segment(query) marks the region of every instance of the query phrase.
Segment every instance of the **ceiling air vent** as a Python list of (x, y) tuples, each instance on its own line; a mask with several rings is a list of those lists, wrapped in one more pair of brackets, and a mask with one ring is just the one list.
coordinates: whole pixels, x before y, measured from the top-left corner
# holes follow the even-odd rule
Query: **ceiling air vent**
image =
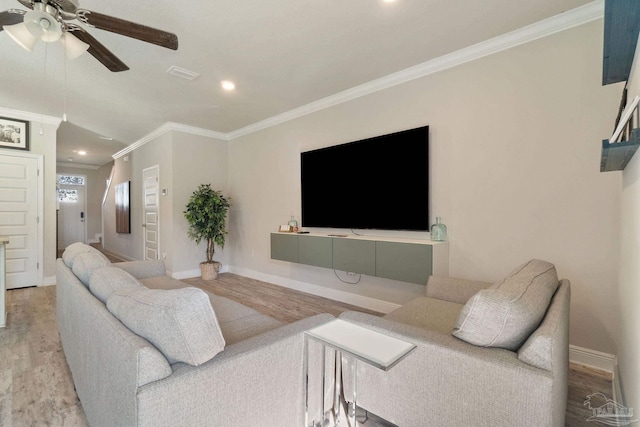
[(200, 76), (200, 74), (180, 67), (175, 66), (171, 66), (167, 71), (168, 74), (188, 80), (192, 81), (196, 79)]

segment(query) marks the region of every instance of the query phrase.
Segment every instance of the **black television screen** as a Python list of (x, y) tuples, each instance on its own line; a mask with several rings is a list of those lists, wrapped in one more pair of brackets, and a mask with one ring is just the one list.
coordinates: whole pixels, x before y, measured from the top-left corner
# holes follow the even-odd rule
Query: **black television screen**
[(418, 128), (344, 144), (301, 153), (301, 175), (302, 227), (395, 230), (416, 230), (425, 231), (429, 229), (428, 197), (429, 193), (428, 142), (428, 126)]

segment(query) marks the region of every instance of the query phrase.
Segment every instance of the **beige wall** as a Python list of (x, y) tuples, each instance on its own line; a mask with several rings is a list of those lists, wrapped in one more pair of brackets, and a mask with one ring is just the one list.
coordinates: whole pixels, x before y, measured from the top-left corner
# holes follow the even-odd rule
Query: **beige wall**
[[(115, 160), (115, 167), (112, 181), (103, 210), (104, 232), (104, 246), (107, 250), (131, 259), (143, 259), (142, 208), (142, 169), (158, 165), (160, 170), (160, 188), (167, 186), (171, 179), (172, 163), (172, 157), (171, 134), (166, 134), (153, 141)], [(130, 210), (131, 218), (130, 227), (131, 233), (115, 233), (115, 186), (126, 181), (131, 181), (130, 190)], [(160, 199), (160, 225), (162, 232), (160, 238), (161, 246), (164, 240), (163, 235), (171, 230), (171, 216), (167, 203)]]
[(601, 87), (602, 20), (526, 44), (473, 62), (338, 105), (231, 141), (229, 151), (229, 184), (234, 203), (231, 233), (233, 266), (401, 304), (424, 291), (424, 287), (365, 277), (357, 286), (340, 283), (331, 270), (270, 260), (269, 235), (293, 213), (300, 218), (299, 153), (303, 151), (424, 125), (430, 125), (431, 175), (431, 216), (442, 216), (450, 231), (450, 273), (455, 276), (493, 281), (503, 277), (516, 265), (534, 257), (555, 262), (559, 275), (572, 281), (571, 344), (615, 354), (616, 347), (612, 337), (618, 328), (617, 274), (620, 202), (620, 175), (599, 173), (600, 142), (610, 132), (621, 93), (620, 85)]
[[(183, 213), (190, 196), (197, 188), (199, 184), (211, 184), (212, 188), (228, 195), (227, 174), (228, 142), (220, 140), (173, 131), (174, 171), (173, 185), (169, 190), (173, 203), (173, 226), (170, 250), (172, 254), (171, 271), (177, 273), (195, 271), (199, 269), (199, 263), (206, 260), (206, 246), (204, 241), (199, 246), (187, 236), (188, 225)], [(214, 259), (220, 262), (224, 265), (228, 264), (230, 245), (226, 243), (224, 250), (216, 246)]]
[[(115, 160), (115, 170), (113, 182), (104, 209), (105, 249), (132, 259), (143, 259), (142, 211), (142, 171), (146, 168), (158, 165), (160, 173), (160, 189), (167, 189), (167, 196), (160, 196), (159, 208), (160, 222), (160, 256), (166, 256), (166, 267), (169, 272), (184, 276), (199, 270), (199, 262), (206, 260), (204, 243), (199, 246), (186, 236), (188, 226), (182, 213), (191, 194), (200, 183), (211, 183), (215, 189), (226, 191), (227, 183), (227, 142), (176, 131), (170, 131)], [(115, 204), (114, 185), (131, 179), (131, 234), (115, 234)], [(216, 248), (216, 259), (227, 264), (227, 256)]]
[[(616, 335), (618, 347), (617, 351), (621, 384), (626, 407), (635, 408), (636, 415), (640, 408), (640, 327), (640, 311), (638, 305), (640, 301), (640, 155), (636, 154), (622, 173), (622, 195), (621, 200), (619, 286), (618, 298), (619, 302), (620, 330)], [(640, 93), (640, 52), (637, 49), (631, 76), (628, 87), (628, 96), (629, 102)], [(618, 176), (621, 172), (609, 172)]]

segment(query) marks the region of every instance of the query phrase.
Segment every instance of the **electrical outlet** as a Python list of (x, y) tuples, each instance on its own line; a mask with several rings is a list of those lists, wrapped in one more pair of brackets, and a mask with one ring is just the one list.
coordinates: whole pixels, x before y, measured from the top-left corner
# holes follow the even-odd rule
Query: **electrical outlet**
[(347, 276), (352, 276), (350, 277), (356, 276), (356, 273), (352, 272), (347, 272)]
[(163, 260), (166, 260), (167, 254), (165, 250), (163, 253)]

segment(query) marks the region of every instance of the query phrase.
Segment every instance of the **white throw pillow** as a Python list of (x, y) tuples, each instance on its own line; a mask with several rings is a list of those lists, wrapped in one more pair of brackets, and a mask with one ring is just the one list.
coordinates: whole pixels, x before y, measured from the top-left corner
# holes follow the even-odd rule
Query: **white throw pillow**
[(148, 289), (136, 291), (126, 290), (112, 293), (107, 301), (107, 307), (110, 312), (132, 331), (150, 342), (166, 357), (170, 364), (181, 362), (196, 366), (206, 362), (224, 349), (225, 341), (208, 295), (200, 289), (190, 287), (181, 289), (164, 290)]
[(499, 347), (514, 351), (518, 349), (538, 326), (543, 319), (552, 297), (558, 286), (558, 279), (554, 265), (548, 262), (534, 259), (518, 267), (503, 280), (490, 288), (479, 291), (466, 303), (459, 315), (452, 334), (458, 338), (475, 345), (489, 347)]

